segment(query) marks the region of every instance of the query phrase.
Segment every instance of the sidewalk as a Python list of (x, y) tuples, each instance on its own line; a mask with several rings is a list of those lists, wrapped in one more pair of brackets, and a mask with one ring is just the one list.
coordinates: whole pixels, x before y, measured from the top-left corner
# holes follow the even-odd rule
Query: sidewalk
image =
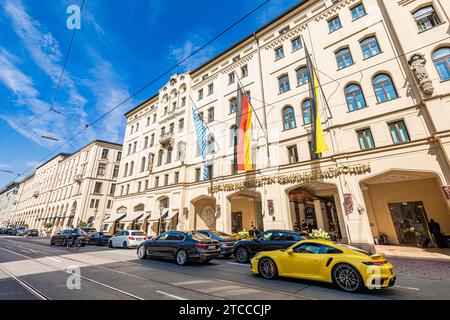
[(383, 253), (393, 265), (396, 273), (417, 277), (431, 279), (446, 280), (450, 279), (450, 248), (443, 249), (411, 247), (389, 246), (376, 246), (377, 253)]

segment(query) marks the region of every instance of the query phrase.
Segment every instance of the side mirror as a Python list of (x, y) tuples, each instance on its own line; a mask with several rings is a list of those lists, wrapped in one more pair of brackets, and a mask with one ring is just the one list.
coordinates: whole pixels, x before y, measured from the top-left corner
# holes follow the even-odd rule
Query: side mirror
[(288, 255), (293, 255), (294, 253), (293, 249), (289, 249), (286, 251)]

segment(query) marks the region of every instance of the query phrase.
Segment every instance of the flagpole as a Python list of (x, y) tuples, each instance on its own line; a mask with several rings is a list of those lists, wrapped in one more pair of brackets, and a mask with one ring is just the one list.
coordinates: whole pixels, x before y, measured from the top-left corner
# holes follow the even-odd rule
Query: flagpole
[[(202, 117), (201, 121), (202, 121), (209, 133), (213, 138), (214, 136), (214, 135), (207, 124), (204, 120), (204, 117)], [(189, 94), (189, 98), (194, 107), (197, 112), (197, 114), (200, 114), (200, 112), (198, 108), (190, 95)], [(217, 152), (221, 150), (220, 146), (214, 137), (214, 141), (218, 148)]]

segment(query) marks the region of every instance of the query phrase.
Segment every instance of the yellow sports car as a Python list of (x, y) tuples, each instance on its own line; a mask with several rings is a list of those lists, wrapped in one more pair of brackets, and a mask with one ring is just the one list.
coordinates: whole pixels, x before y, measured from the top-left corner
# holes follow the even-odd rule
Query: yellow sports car
[(258, 253), (251, 261), (252, 269), (253, 273), (258, 274), (267, 279), (273, 279), (280, 276), (320, 281), (334, 284), (340, 289), (349, 292), (356, 292), (361, 290), (365, 287), (372, 289), (390, 287), (394, 285), (396, 278), (393, 272), (393, 266), (385, 259), (384, 255), (378, 254), (371, 256), (364, 251), (347, 245), (323, 240), (304, 240), (286, 249), (276, 251), (262, 252)]

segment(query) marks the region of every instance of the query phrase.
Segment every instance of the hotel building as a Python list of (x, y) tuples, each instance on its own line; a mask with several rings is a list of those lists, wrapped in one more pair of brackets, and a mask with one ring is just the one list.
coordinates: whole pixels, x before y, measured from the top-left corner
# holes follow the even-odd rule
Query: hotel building
[[(292, 229), (295, 222), (326, 230), (335, 238), (355, 245), (368, 246), (384, 241), (399, 245), (416, 245), (417, 240), (411, 228), (430, 238), (427, 221), (433, 219), (440, 223), (443, 232), (450, 232), (450, 49), (449, 24), (450, 2), (441, 0), (311, 0), (302, 2), (193, 71), (175, 75), (153, 96), (128, 112), (123, 154), (112, 214), (102, 227), (106, 230), (141, 228), (152, 236), (166, 230), (214, 229), (232, 233), (256, 227), (260, 229)], [(234, 153), (236, 140), (236, 91), (239, 80), (251, 98), (255, 118), (253, 124), (253, 148), (254, 172), (237, 172)], [(305, 45), (310, 53), (320, 81), (320, 115), (326, 140), (330, 150), (319, 156), (310, 152), (311, 118), (308, 72), (306, 68)], [(202, 159), (197, 145), (192, 117), (194, 103), (208, 127), (207, 148), (208, 181), (202, 179)]]

